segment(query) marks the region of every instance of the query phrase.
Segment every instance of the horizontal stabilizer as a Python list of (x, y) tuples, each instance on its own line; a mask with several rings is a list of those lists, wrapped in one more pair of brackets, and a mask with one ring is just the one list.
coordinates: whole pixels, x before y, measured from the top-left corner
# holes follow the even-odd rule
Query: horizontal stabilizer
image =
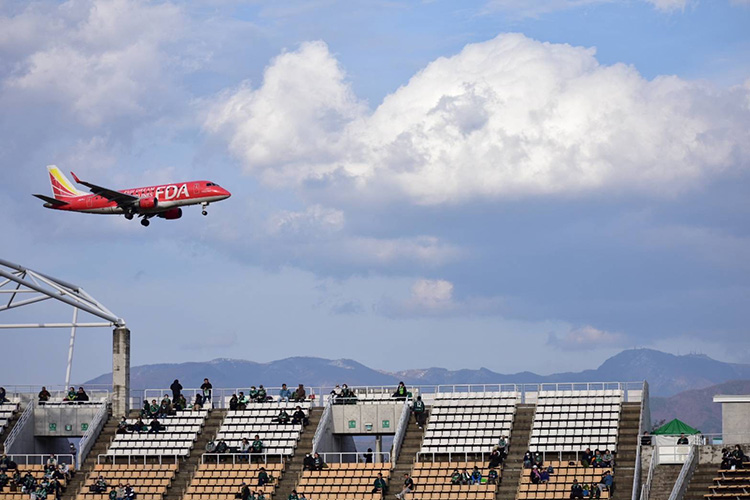
[(57, 207), (67, 205), (70, 203), (63, 201), (43, 195), (39, 194), (34, 194), (32, 195), (52, 205)]

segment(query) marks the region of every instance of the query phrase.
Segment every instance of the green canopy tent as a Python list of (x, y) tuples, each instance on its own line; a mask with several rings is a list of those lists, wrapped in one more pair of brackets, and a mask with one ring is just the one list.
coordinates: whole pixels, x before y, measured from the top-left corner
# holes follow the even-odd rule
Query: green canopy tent
[(678, 435), (682, 434), (689, 435), (693, 435), (700, 434), (700, 431), (686, 424), (678, 419), (674, 419), (653, 431), (652, 435)]

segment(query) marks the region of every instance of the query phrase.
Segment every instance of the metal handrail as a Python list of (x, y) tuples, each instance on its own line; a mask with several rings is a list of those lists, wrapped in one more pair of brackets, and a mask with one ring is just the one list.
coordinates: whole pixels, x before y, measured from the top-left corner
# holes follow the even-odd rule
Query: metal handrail
[[(142, 454), (119, 455), (103, 454), (99, 454), (97, 457), (97, 464), (105, 463), (109, 462), (113, 464), (117, 463), (118, 459), (122, 461), (127, 458), (127, 464), (130, 465), (138, 464), (140, 459), (142, 459), (142, 463), (146, 465), (148, 459), (153, 459), (158, 458), (158, 463), (161, 465), (165, 460), (164, 459), (168, 457), (173, 457), (175, 465), (179, 463), (179, 459), (183, 457), (183, 455), (173, 454), (162, 455)], [(103, 456), (104, 458), (104, 462), (102, 462)]]
[(393, 461), (397, 463), (410, 418), (411, 408), (407, 399), (404, 403), (398, 425), (394, 436), (392, 448), (393, 457)]
[(232, 464), (236, 464), (238, 462), (247, 462), (249, 458), (258, 457), (263, 459), (263, 463), (269, 463), (268, 457), (279, 457), (279, 463), (283, 463), (285, 455), (272, 453), (238, 453), (205, 453), (201, 455), (201, 464), (210, 463), (205, 459), (215, 457), (216, 459), (216, 463), (219, 463), (221, 457), (232, 457)]
[[(645, 397), (642, 397), (640, 406), (638, 430), (636, 437), (636, 457), (631, 495), (631, 500), (638, 500), (638, 492), (641, 481), (641, 436), (644, 430), (643, 427), (644, 423), (643, 419), (644, 409), (644, 403)], [(646, 382), (644, 380), (644, 393), (648, 391)]]
[[(44, 465), (47, 459), (52, 455), (56, 458), (58, 464), (63, 464), (74, 465), (74, 455), (70, 454), (56, 454), (7, 454), (8, 458), (17, 464), (26, 466), (31, 465)], [(23, 464), (19, 463), (18, 457), (22, 457), (25, 459)], [(30, 462), (30, 459), (35, 459)]]
[(80, 469), (84, 461), (95, 442), (96, 438), (104, 424), (105, 418), (108, 414), (108, 403), (106, 402), (101, 404), (101, 406), (93, 418), (87, 430), (81, 438), (79, 442), (77, 462), (77, 468)]
[(469, 456), (473, 457), (472, 461), (476, 460), (475, 456), (481, 456), (481, 461), (486, 462), (485, 455), (489, 458), (490, 452), (416, 452), (416, 462), (424, 461), (423, 457), (431, 457), (430, 462), (435, 462), (435, 455), (439, 456), (448, 455), (448, 462), (458, 462), (462, 461), (454, 458), (464, 456), (464, 463), (469, 461)]
[(325, 407), (318, 425), (315, 432), (313, 439), (312, 446), (312, 453), (315, 453), (317, 450), (323, 435), (332, 419), (332, 401), (333, 400), (329, 399)]
[(29, 402), (19, 418), (13, 429), (6, 439), (4, 443), (4, 449), (5, 453), (10, 453), (13, 444), (16, 439), (24, 426), (26, 422), (33, 413), (34, 404), (34, 400), (29, 401)]
[(646, 483), (642, 485), (641, 491), (641, 495), (640, 500), (649, 500), (650, 494), (650, 490), (654, 475), (657, 462), (657, 453), (655, 449), (653, 454), (652, 454), (648, 472), (647, 477)]
[[(363, 453), (359, 452), (324, 452), (319, 454), (325, 463), (364, 463)], [(372, 452), (373, 458), (378, 457), (380, 458), (379, 462), (384, 463), (391, 462), (391, 453), (387, 452)], [(352, 457), (355, 459), (350, 462), (344, 462), (344, 457)], [(328, 457), (338, 457), (338, 462), (333, 461), (329, 461)]]
[(687, 459), (684, 464), (669, 496), (669, 500), (677, 500), (683, 498), (696, 467), (697, 468), (699, 456), (696, 445), (692, 445)]

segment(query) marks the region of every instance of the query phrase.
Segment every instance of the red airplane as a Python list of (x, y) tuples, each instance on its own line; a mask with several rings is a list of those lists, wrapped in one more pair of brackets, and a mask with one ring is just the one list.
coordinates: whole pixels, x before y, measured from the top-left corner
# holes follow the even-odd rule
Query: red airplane
[(79, 191), (55, 165), (48, 167), (53, 197), (36, 194), (32, 195), (46, 202), (43, 207), (59, 210), (99, 214), (123, 214), (129, 221), (136, 215), (142, 218), (141, 222), (142, 226), (149, 226), (151, 217), (159, 217), (168, 220), (181, 219), (183, 206), (201, 204), (202, 214), (207, 215), (206, 207), (211, 203), (229, 198), (231, 194), (227, 190), (212, 182), (202, 180), (122, 190), (118, 191), (102, 187), (82, 181), (71, 171), (76, 182), (89, 188), (92, 194)]

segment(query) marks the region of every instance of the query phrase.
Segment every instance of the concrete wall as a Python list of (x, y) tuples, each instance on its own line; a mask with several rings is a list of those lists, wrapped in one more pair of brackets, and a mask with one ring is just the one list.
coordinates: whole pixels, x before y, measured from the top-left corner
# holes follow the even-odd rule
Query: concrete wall
[(41, 406), (37, 405), (34, 410), (33, 421), (33, 434), (38, 437), (81, 437), (85, 432), (87, 428), (100, 408), (94, 405), (47, 405)]
[(750, 402), (724, 402), (722, 405), (722, 435), (724, 443), (735, 445), (750, 440), (750, 410)]
[(395, 434), (401, 412), (403, 408), (403, 403), (392, 404), (384, 403), (380, 404), (332, 405), (333, 432), (339, 434)]

